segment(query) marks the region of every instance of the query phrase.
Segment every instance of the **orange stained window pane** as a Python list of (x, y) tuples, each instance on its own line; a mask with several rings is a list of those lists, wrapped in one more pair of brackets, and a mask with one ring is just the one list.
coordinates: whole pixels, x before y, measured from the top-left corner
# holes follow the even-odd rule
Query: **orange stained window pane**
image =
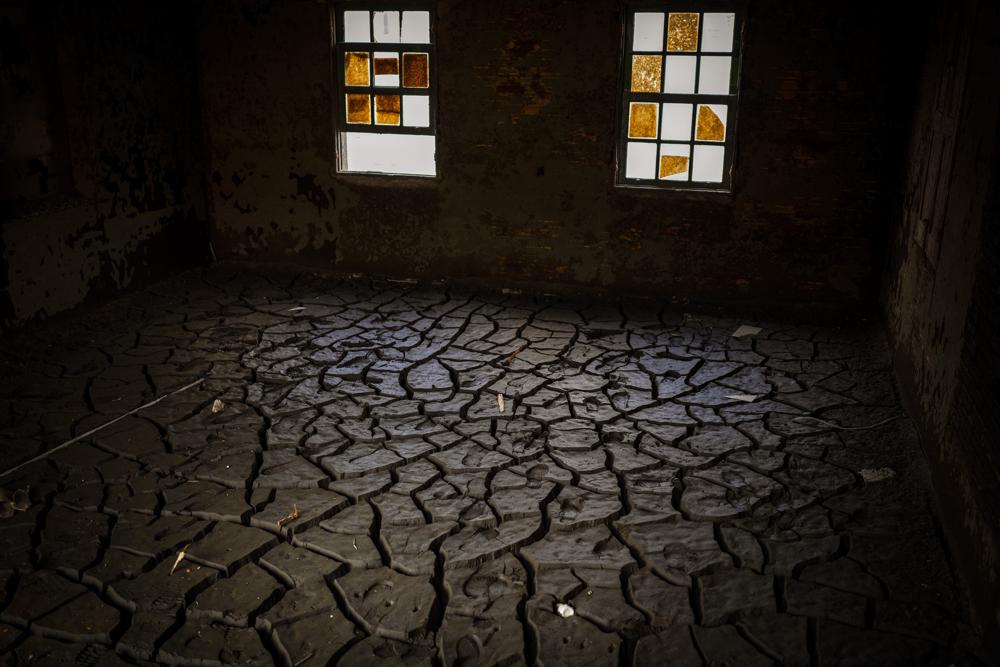
[(398, 95), (375, 95), (375, 119), (377, 125), (400, 125), (401, 111), (401, 97)]
[(725, 141), (725, 125), (718, 115), (708, 106), (701, 105), (698, 110), (696, 137), (697, 140), (706, 141)]
[(371, 113), (370, 96), (366, 94), (346, 94), (347, 122), (351, 124), (371, 124)]
[(662, 179), (672, 175), (684, 173), (688, 170), (689, 158), (684, 156), (677, 156), (665, 155), (660, 158), (659, 178)]
[(399, 65), (398, 56), (386, 57), (376, 57), (374, 60), (374, 71), (376, 75), (390, 75), (399, 74)]
[(662, 70), (662, 57), (658, 55), (634, 55), (632, 59), (631, 92), (650, 92), (657, 93), (661, 92)]
[(429, 88), (429, 57), (427, 53), (403, 53), (403, 68), (402, 83), (403, 87), (412, 88)]
[(345, 84), (351, 86), (370, 86), (369, 55), (367, 52), (347, 52), (345, 55)]
[(657, 134), (657, 104), (653, 103), (634, 103), (630, 105), (630, 112), (628, 136), (632, 138), (656, 138)]
[(698, 43), (699, 13), (669, 13), (667, 36), (667, 51), (676, 52), (692, 52), (697, 51)]

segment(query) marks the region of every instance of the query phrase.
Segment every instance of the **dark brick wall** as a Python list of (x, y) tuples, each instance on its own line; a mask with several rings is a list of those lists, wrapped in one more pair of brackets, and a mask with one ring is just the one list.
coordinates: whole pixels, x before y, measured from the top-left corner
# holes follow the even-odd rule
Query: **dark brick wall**
[(954, 557), (968, 583), (972, 602), (994, 656), (1000, 661), (1000, 497), (1000, 347), (997, 343), (1000, 326), (1000, 236), (998, 232), (1000, 169), (997, 128), (1000, 123), (1000, 99), (996, 94), (995, 64), (1000, 58), (1000, 6), (987, 0), (966, 0), (940, 4), (934, 17), (935, 33), (923, 76), (912, 136), (904, 192), (892, 245), (886, 303), (889, 330), (904, 398), (918, 419), (942, 511), (943, 526), (952, 544)]
[[(980, 617), (990, 641), (993, 656), (1000, 662), (1000, 577), (997, 572), (1000, 567), (1000, 522), (997, 512), (1000, 507), (1000, 362), (1000, 236), (996, 222), (1000, 217), (1000, 205), (996, 193), (1000, 187), (1000, 164), (995, 163), (992, 207), (982, 231), (979, 261), (976, 266), (962, 353), (956, 375), (956, 386), (945, 431), (939, 436), (947, 449), (941, 453), (945, 464), (939, 468), (939, 495), (945, 497), (950, 513), (947, 517), (949, 528), (954, 534), (960, 562), (968, 571)], [(953, 492), (955, 487), (968, 489), (957, 498)]]
[(617, 0), (532, 2), (439, 0), (437, 14), (440, 88), (438, 153), (441, 176), (436, 182), (335, 174), (328, 4), (311, 0), (266, 1), (212, 0), (199, 4), (203, 110), (211, 182), (209, 196), (216, 253), (231, 257), (289, 258), (337, 269), (432, 278), (477, 278), (497, 285), (532, 284), (547, 290), (582, 287), (711, 301), (860, 304), (875, 296), (889, 211), (886, 198), (903, 147), (921, 26), (901, 24), (886, 3), (754, 1), (750, 5), (743, 76), (735, 195), (719, 196), (620, 190), (612, 187), (621, 17)]
[[(0, 330), (51, 315), (203, 260), (206, 256), (204, 175), (198, 108), (197, 50), (192, 8), (188, 3), (137, 3), (124, 0), (101, 0), (97, 2), (5, 0), (0, 6), (0, 22), (6, 21), (19, 39), (18, 49), (4, 49), (3, 97), (16, 113), (4, 117), (11, 136), (31, 139), (4, 143), (0, 163), (4, 165), (0, 202)], [(40, 176), (28, 169), (32, 160), (46, 167)], [(24, 151), (35, 146), (36, 155)]]
[(0, 116), (0, 202), (30, 201), (61, 192), (70, 187), (64, 126), (60, 119), (62, 112), (55, 52), (49, 45), (53, 42), (51, 31), (52, 24), (40, 2), (0, 1), (0, 108), (3, 112)]

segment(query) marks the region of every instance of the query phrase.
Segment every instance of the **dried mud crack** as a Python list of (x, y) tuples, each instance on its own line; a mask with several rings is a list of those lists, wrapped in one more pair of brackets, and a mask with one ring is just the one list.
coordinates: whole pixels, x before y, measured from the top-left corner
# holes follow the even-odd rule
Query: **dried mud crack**
[[(979, 664), (928, 500), (928, 486), (912, 425), (899, 409), (883, 341), (876, 330), (760, 322), (757, 336), (731, 337), (740, 321), (705, 317), (690, 319), (648, 304), (613, 305), (470, 293), (378, 282), (328, 282), (309, 275), (250, 272), (235, 264), (189, 274), (5, 344), (0, 354), (0, 450), (5, 470), (186, 382), (206, 380), (0, 481), (5, 488), (29, 488), (31, 506), (0, 521), (0, 651), (11, 664), (548, 665)], [(863, 471), (884, 468), (895, 473), (866, 483)]]

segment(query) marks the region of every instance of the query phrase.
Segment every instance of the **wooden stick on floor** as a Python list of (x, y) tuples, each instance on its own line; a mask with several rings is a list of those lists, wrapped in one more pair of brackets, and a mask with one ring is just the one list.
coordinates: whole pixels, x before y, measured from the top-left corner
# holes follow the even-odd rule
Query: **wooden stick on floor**
[(204, 382), (206, 378), (201, 378), (161, 396), (145, 404), (135, 408), (125, 413), (61, 444), (33, 458), (19, 464), (1, 473), (0, 478), (4, 477), (20, 469), (50, 456), (54, 453), (63, 449), (125, 418), (154, 405), (169, 397), (186, 391)]

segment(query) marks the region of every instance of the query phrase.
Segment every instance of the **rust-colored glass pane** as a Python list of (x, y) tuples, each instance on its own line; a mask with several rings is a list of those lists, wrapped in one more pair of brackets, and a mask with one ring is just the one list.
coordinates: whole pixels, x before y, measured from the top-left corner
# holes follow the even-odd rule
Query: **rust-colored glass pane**
[(374, 60), (374, 73), (377, 75), (395, 75), (399, 74), (399, 62), (397, 57), (376, 57)]
[(634, 55), (632, 59), (631, 92), (650, 92), (657, 93), (661, 92), (662, 70), (662, 57), (658, 55)]
[(377, 125), (400, 125), (401, 112), (401, 100), (399, 95), (375, 95), (375, 117)]
[(412, 88), (429, 88), (429, 58), (427, 53), (403, 53), (403, 68), (402, 83), (403, 87)]
[(657, 111), (658, 105), (654, 103), (631, 103), (630, 108), (629, 129), (628, 136), (632, 138), (656, 138), (657, 134)]
[(369, 53), (365, 52), (347, 52), (345, 55), (345, 84), (351, 86), (370, 86), (369, 58)]
[(669, 13), (667, 40), (667, 51), (676, 52), (692, 52), (697, 51), (698, 41), (699, 13)]
[(371, 124), (371, 119), (370, 96), (366, 94), (346, 94), (347, 122), (353, 124)]
[(725, 125), (721, 118), (708, 106), (701, 105), (698, 110), (696, 137), (697, 140), (706, 141), (724, 141), (725, 137)]
[(688, 170), (689, 158), (684, 156), (664, 155), (660, 157), (659, 179), (663, 179), (672, 175), (685, 173)]

